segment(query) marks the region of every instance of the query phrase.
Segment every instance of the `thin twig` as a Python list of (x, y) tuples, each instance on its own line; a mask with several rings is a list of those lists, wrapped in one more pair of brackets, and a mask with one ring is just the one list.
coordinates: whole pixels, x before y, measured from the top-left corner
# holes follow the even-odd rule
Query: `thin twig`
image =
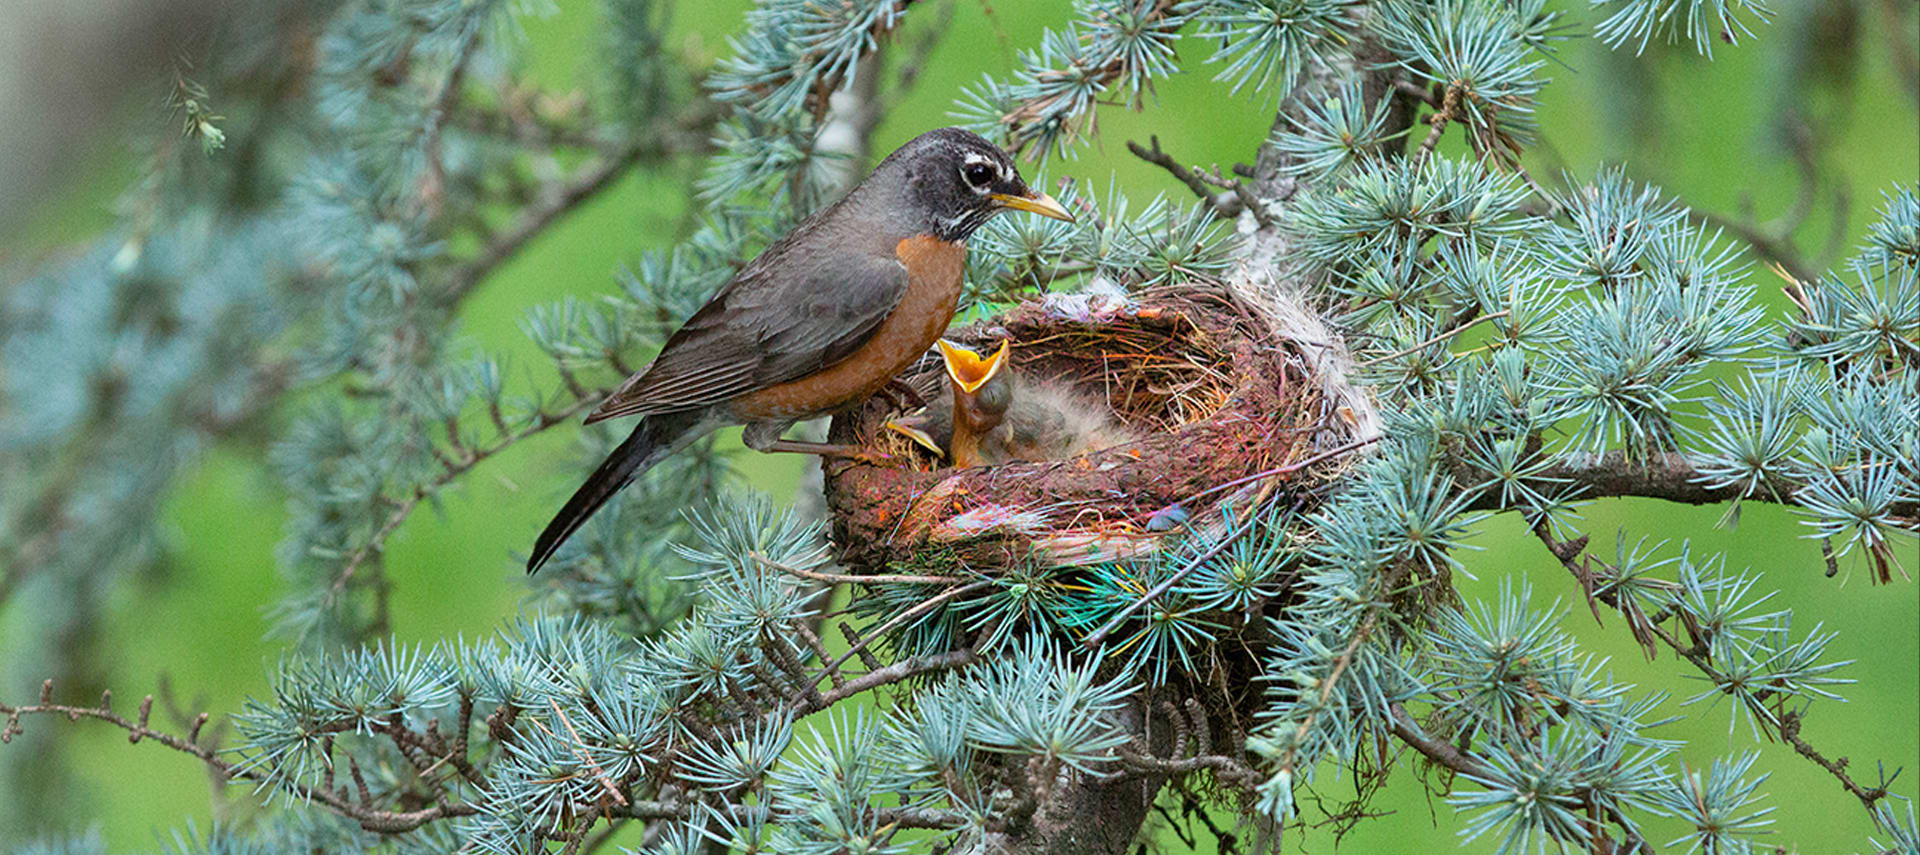
[(1097, 646), (1106, 639), (1116, 627), (1141, 608), (1149, 604), (1198, 567), (1218, 555), (1233, 543), (1250, 532), (1253, 527), (1262, 520), (1257, 508), (1249, 512), (1246, 521), (1228, 533), (1202, 553), (1189, 561), (1177, 570), (1113, 616), (1099, 629), (1082, 641), (1082, 645), (1089, 648)]
[(594, 773), (596, 782), (600, 784), (604, 792), (608, 793), (618, 804), (625, 805), (629, 800), (613, 782), (605, 770), (580, 747), (583, 743), (577, 731), (556, 700), (549, 698), (550, 705), (559, 720), (567, 729), (571, 738), (569, 746), (586, 767)]
[(940, 576), (900, 574), (885, 574), (863, 575), (830, 573), (805, 569), (778, 562), (758, 552), (749, 552), (752, 558), (767, 567), (785, 573), (825, 582), (863, 584), (957, 584), (966, 580), (961, 578)]
[(1897, 70), (1903, 89), (1920, 107), (1920, 50), (1906, 38), (1910, 31), (1902, 6), (1908, 11), (1912, 10), (1911, 4), (1903, 4), (1898, 0), (1881, 0), (1880, 9), (1882, 16), (1883, 29), (1886, 34), (1893, 67)]
[(487, 27), (469, 20), (469, 28), (455, 52), (453, 62), (427, 114), (422, 149), (427, 166), (422, 177), (419, 195), (431, 216), (439, 215), (444, 194), (445, 176), (442, 152), (442, 138), (447, 119), (460, 96), (466, 70), (478, 47), (481, 33)]
[[(830, 658), (823, 642), (815, 628), (816, 624), (810, 624), (808, 620), (795, 621), (794, 627), (810, 651), (823, 666)], [(833, 686), (838, 687), (844, 683), (844, 678), (837, 669), (827, 673), (828, 678)], [(831, 588), (823, 588), (824, 591), (831, 591)], [(796, 676), (796, 680), (801, 678)]]
[(1480, 316), (1466, 323), (1399, 351), (1357, 363), (1361, 367), (1367, 367), (1411, 354), (1456, 336), (1480, 323), (1509, 316), (1512, 310), (1504, 310), (1494, 313)]
[[(1575, 541), (1559, 541), (1543, 522), (1533, 528), (1533, 532), (1581, 585), (1588, 596), (1627, 616), (1630, 604), (1617, 589), (1595, 590), (1590, 571), (1578, 560), (1588, 539), (1583, 537)], [(1721, 672), (1713, 667), (1709, 658), (1710, 650), (1702, 644), (1684, 644), (1657, 624), (1647, 621), (1636, 621), (1629, 617), (1629, 623), (1636, 637), (1651, 656), (1651, 645), (1647, 637), (1659, 640), (1678, 655), (1686, 659), (1717, 684), (1724, 685), (1727, 679)]]
[[(1737, 484), (1715, 485), (1699, 471), (1693, 460), (1680, 453), (1657, 453), (1638, 460), (1628, 458), (1624, 451), (1614, 450), (1599, 454), (1573, 454), (1535, 474), (1534, 479), (1546, 483), (1561, 482), (1579, 491), (1583, 498), (1636, 497), (1655, 498), (1690, 505), (1715, 504), (1737, 500), (1783, 504), (1805, 486), (1803, 482), (1785, 475), (1771, 475), (1760, 488), (1749, 491)], [(1920, 501), (1897, 501), (1888, 506), (1888, 513), (1904, 522), (1909, 530), (1920, 528)], [(1498, 491), (1488, 491), (1474, 498), (1464, 510), (1504, 510)]]
[(1698, 225), (1716, 229), (1732, 234), (1749, 246), (1755, 256), (1778, 265), (1796, 281), (1809, 282), (1817, 280), (1820, 275), (1800, 255), (1784, 235), (1774, 233), (1755, 225), (1739, 223), (1720, 215), (1697, 210), (1689, 212), (1689, 218)]
[[(1885, 787), (1863, 788), (1846, 773), (1846, 759), (1829, 760), (1799, 736), (1803, 713), (1782, 709), (1774, 723), (1774, 730), (1800, 754), (1836, 777), (1845, 790), (1857, 797), (1870, 812), (1877, 801), (1887, 795)], [(1643, 629), (1696, 667), (1716, 686), (1728, 686), (1731, 680), (1711, 664), (1711, 648), (1705, 639), (1689, 629), (1689, 634), (1695, 636), (1695, 643), (1684, 644), (1657, 624), (1646, 622), (1636, 626), (1635, 637), (1641, 637)], [(1630, 604), (1617, 590), (1591, 592), (1591, 576), (1575, 561), (1586, 538), (1574, 543), (1559, 542), (1543, 524), (1535, 527), (1535, 534), (1589, 592), (1589, 597), (1595, 597), (1625, 615)], [(1681, 612), (1680, 617), (1685, 621), (1687, 613)], [(1649, 643), (1642, 637), (1642, 645)]]
[(1268, 469), (1226, 482), (1188, 496), (1184, 501), (1191, 502), (1203, 497), (1248, 483), (1267, 478), (1295, 472), (1336, 457), (1341, 456), (1381, 440), (1382, 436), (1378, 435), (1353, 442), (1310, 457), (1281, 466)]
[[(877, 670), (882, 667), (877, 657), (872, 654), (862, 636), (849, 622), (843, 620), (836, 623), (847, 641), (854, 648), (864, 667), (870, 670)], [(829, 676), (837, 675), (839, 673), (836, 668)], [(823, 662), (827, 661), (826, 657), (822, 657)]]
[(1394, 87), (1397, 91), (1433, 108), (1438, 109), (1442, 100), (1434, 92), (1438, 85), (1425, 86), (1403, 79), (1394, 79)]
[(709, 131), (724, 112), (712, 103), (703, 102), (682, 115), (665, 121), (640, 139), (582, 168), (564, 183), (549, 190), (540, 201), (522, 210), (513, 222), (489, 238), (476, 256), (450, 271), (439, 291), (448, 304), (458, 303), (488, 275), (556, 221), (604, 189), (642, 161), (709, 150)]
[[(35, 715), (59, 715), (71, 721), (87, 718), (106, 722), (126, 731), (130, 742), (150, 741), (200, 760), (224, 778), (266, 783), (267, 777), (257, 769), (242, 767), (219, 756), (214, 749), (199, 745), (191, 739), (152, 729), (147, 724), (148, 703), (143, 700), (139, 722), (132, 721), (113, 712), (106, 704), (96, 707), (82, 707), (51, 703), (52, 680), (43, 682), (40, 703), (18, 707), (0, 704), (0, 713), (7, 716), (6, 724), (0, 728), (0, 742), (10, 742), (12, 737), (21, 733), (20, 722), (23, 717)], [(282, 780), (273, 782), (298, 799), (316, 802), (335, 813), (355, 821), (365, 830), (389, 834), (410, 831), (440, 819), (470, 816), (478, 813), (478, 806), (462, 803), (440, 804), (412, 811), (385, 811), (363, 804), (355, 804), (345, 796), (331, 789)], [(195, 723), (195, 732), (206, 718), (203, 714)]]
[(1431, 129), (1421, 143), (1415, 161), (1416, 168), (1423, 165), (1432, 154), (1447, 125), (1457, 118), (1461, 86), (1449, 84), (1445, 90), (1438, 110), (1426, 117)]
[(450, 122), (467, 133), (497, 138), (525, 147), (546, 149), (569, 148), (595, 152), (607, 155), (618, 155), (624, 148), (615, 140), (612, 129), (597, 127), (589, 120), (584, 120), (576, 127), (542, 120), (537, 114), (523, 118), (505, 110), (491, 110), (469, 107), (455, 113)]
[[(1196, 170), (1196, 173), (1203, 181), (1232, 193), (1240, 207), (1235, 211), (1249, 211), (1257, 223), (1262, 226), (1272, 225), (1274, 221), (1264, 205), (1259, 201), (1245, 181), (1231, 178), (1224, 174), (1216, 166), (1203, 170)], [(1233, 208), (1225, 201), (1216, 196), (1208, 200), (1225, 210)]]
[[(1020, 153), (1031, 143), (1044, 138), (1032, 130), (1036, 125), (1061, 128), (1060, 133), (1065, 140), (1075, 138), (1080, 131), (1071, 112), (1056, 110), (1063, 101), (1070, 102), (1075, 96), (1065, 90), (1042, 95), (1013, 105), (999, 119), (1016, 155)], [(1139, 12), (1134, 24), (1142, 29), (1164, 33), (1176, 30), (1179, 24), (1176, 13), (1181, 4), (1175, 0), (1155, 0)], [(1123, 56), (1094, 68), (1081, 69), (1086, 73), (1082, 83), (1097, 90), (1103, 90), (1113, 81), (1125, 78), (1135, 67)], [(1126, 103), (1138, 108), (1146, 92), (1138, 89)], [(1091, 129), (1097, 122), (1097, 115), (1090, 104), (1086, 109)]]
[[(932, 597), (897, 615), (866, 635), (859, 643), (855, 644), (826, 666), (826, 670), (831, 671), (837, 668), (858, 652), (864, 650), (869, 643), (884, 636), (886, 632), (914, 617), (929, 611), (936, 606), (959, 595), (980, 589), (990, 584), (991, 580), (983, 579), (972, 583), (953, 588)], [(849, 687), (860, 681), (848, 682)], [(828, 693), (831, 698), (834, 693)]]
[(928, 672), (965, 667), (978, 661), (973, 649), (967, 648), (934, 655), (910, 658), (863, 675), (822, 694), (820, 704), (811, 711), (823, 709), (860, 693)]
[[(1387, 724), (1393, 735), (1437, 764), (1452, 771), (1484, 782), (1496, 779), (1494, 772), (1483, 763), (1445, 740), (1436, 738), (1424, 732), (1401, 703), (1390, 703), (1390, 714)], [(1635, 853), (1654, 853), (1652, 847), (1632, 831), (1632, 823), (1618, 808), (1610, 807), (1605, 810), (1608, 818), (1619, 827), (1623, 836), (1618, 847), (1607, 851), (1628, 855)]]
[(409, 494), (395, 506), (381, 526), (368, 541), (350, 553), (330, 585), (330, 590), (337, 594), (349, 584), (361, 566), (375, 554), (384, 550), (384, 543), (422, 502), (485, 460), (528, 438), (559, 424), (566, 423), (574, 416), (598, 404), (604, 394), (584, 391), (574, 402), (560, 410), (539, 415), (527, 426), (498, 440), (494, 444), (473, 449), (463, 458), (453, 461), (431, 480), (415, 486)]
[[(1244, 208), (1243, 194), (1217, 195), (1213, 189), (1215, 185), (1209, 179), (1182, 165), (1161, 149), (1157, 134), (1150, 137), (1150, 148), (1143, 148), (1136, 142), (1129, 140), (1127, 146), (1130, 152), (1141, 159), (1164, 169), (1184, 184), (1220, 218), (1228, 220), (1235, 219)], [(1251, 209), (1257, 218), (1264, 216), (1257, 206)]]
[(1865, 809), (1871, 813), (1879, 800), (1889, 795), (1885, 785), (1866, 789), (1854, 782), (1846, 770), (1849, 761), (1843, 757), (1837, 760), (1829, 760), (1799, 736), (1803, 717), (1803, 712), (1788, 710), (1780, 714), (1779, 729), (1780, 735), (1801, 755), (1835, 776), (1847, 791), (1859, 799)]
[(953, 20), (957, 5), (955, 0), (947, 0), (941, 3), (934, 23), (913, 42), (898, 70), (894, 84), (870, 103), (868, 111), (877, 120), (891, 114), (911, 93), (919, 81), (933, 51), (940, 43)]

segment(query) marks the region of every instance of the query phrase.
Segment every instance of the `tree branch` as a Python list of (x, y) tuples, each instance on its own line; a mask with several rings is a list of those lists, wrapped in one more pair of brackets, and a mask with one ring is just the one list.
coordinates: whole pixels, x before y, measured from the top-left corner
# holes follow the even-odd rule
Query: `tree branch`
[(1912, 4), (1905, 4), (1905, 12), (1899, 0), (1881, 0), (1879, 5), (1893, 67), (1897, 70), (1902, 89), (1920, 106), (1920, 50), (1905, 37), (1910, 31), (1907, 27), (1906, 13), (1912, 11)]
[(522, 104), (524, 97), (519, 95), (522, 90), (515, 88), (508, 97), (509, 105), (496, 109), (486, 109), (470, 106), (459, 111), (451, 119), (453, 125), (470, 134), (497, 138), (523, 147), (540, 149), (569, 148), (595, 152), (605, 155), (617, 155), (625, 148), (613, 137), (613, 129), (596, 126), (590, 117), (584, 118), (576, 125), (540, 115), (539, 110)]
[[(481, 809), (474, 803), (444, 802), (410, 811), (376, 809), (358, 765), (351, 765), (357, 799), (328, 785), (315, 787), (272, 776), (268, 768), (254, 768), (222, 758), (218, 749), (198, 744), (199, 732), (209, 717), (202, 712), (184, 737), (149, 727), (153, 696), (144, 698), (133, 721), (111, 710), (111, 692), (103, 694), (99, 706), (85, 707), (53, 703), (53, 681), (46, 680), (36, 704), (17, 706), (0, 704), (0, 713), (7, 717), (0, 731), (0, 744), (23, 732), (21, 720), (34, 715), (58, 715), (73, 721), (88, 719), (104, 721), (127, 732), (129, 742), (152, 741), (201, 761), (223, 780), (246, 780), (281, 788), (296, 798), (317, 803), (375, 833), (394, 834), (409, 832), (438, 820), (475, 815)], [(970, 648), (905, 660), (844, 683), (815, 702), (795, 704), (800, 715), (810, 714), (867, 691), (927, 673), (970, 665), (978, 659)], [(609, 799), (575, 815), (591, 824), (596, 818), (686, 819), (690, 810), (684, 802), (628, 799), (622, 791), (633, 781), (614, 782), (603, 775), (599, 779)], [(965, 817), (954, 810), (904, 808), (875, 808), (880, 824), (893, 823), (905, 828), (953, 828), (965, 824)], [(396, 720), (376, 729), (392, 738), (405, 754), (408, 747), (454, 763), (470, 776), (467, 758), (449, 756), (438, 738), (402, 727)], [(557, 718), (575, 745), (582, 741), (558, 705), (554, 707)], [(344, 722), (321, 729), (328, 733), (348, 733), (353, 727)], [(568, 840), (583, 838), (588, 826), (580, 826)], [(470, 708), (463, 702), (461, 720), (470, 722)], [(597, 769), (591, 759), (582, 755), (583, 765)], [(464, 751), (464, 737), (455, 740), (455, 746)]]
[[(1018, 155), (1030, 143), (1043, 139), (1047, 129), (1058, 128), (1064, 139), (1070, 140), (1080, 132), (1076, 119), (1098, 108), (1097, 102), (1086, 104), (1083, 111), (1059, 110), (1063, 103), (1074, 104), (1073, 95), (1063, 92), (1053, 92), (1011, 105), (1001, 118), (1012, 151)], [(1124, 53), (1098, 67), (1074, 69), (1068, 72), (1049, 71), (1048, 74), (1070, 73), (1083, 79), (1084, 91), (1104, 91), (1108, 85), (1127, 76), (1131, 72), (1130, 55)], [(1153, 0), (1152, 4), (1139, 12), (1136, 25), (1142, 29), (1165, 31), (1173, 29), (1168, 20), (1182, 6), (1174, 0)], [(1137, 99), (1144, 93), (1136, 93), (1133, 97)]]
[(1435, 763), (1456, 773), (1479, 779), (1486, 779), (1492, 777), (1492, 771), (1477, 759), (1468, 755), (1450, 742), (1427, 735), (1401, 703), (1396, 702), (1389, 705), (1391, 716), (1388, 722), (1389, 728), (1393, 735), (1415, 749)]
[(1864, 808), (1871, 814), (1879, 800), (1890, 794), (1884, 784), (1871, 788), (1864, 788), (1852, 780), (1846, 770), (1849, 760), (1844, 757), (1834, 760), (1829, 760), (1799, 736), (1804, 714), (1800, 711), (1786, 710), (1780, 716), (1779, 731), (1784, 741), (1788, 742), (1799, 754), (1832, 774), (1848, 792), (1860, 800)]
[[(1745, 201), (1745, 222), (1704, 211), (1689, 211), (1689, 218), (1698, 225), (1718, 229), (1732, 234), (1749, 245), (1754, 255), (1776, 265), (1799, 283), (1818, 279), (1819, 271), (1804, 259), (1793, 245), (1792, 234), (1807, 220), (1818, 194), (1821, 174), (1814, 150), (1811, 129), (1800, 119), (1791, 119), (1785, 133), (1790, 151), (1798, 170), (1799, 180), (1794, 202), (1782, 216), (1765, 225), (1756, 222), (1751, 212), (1751, 199)], [(1844, 233), (1845, 205), (1839, 205), (1835, 213), (1837, 230)]]
[[(1387, 724), (1393, 735), (1437, 764), (1454, 772), (1484, 782), (1494, 779), (1493, 771), (1483, 763), (1447, 741), (1427, 735), (1401, 703), (1390, 703), (1390, 715)], [(1622, 837), (1618, 848), (1598, 851), (1609, 851), (1628, 855), (1638, 852), (1652, 855), (1654, 849), (1632, 830), (1631, 822), (1618, 808), (1609, 806), (1605, 811), (1607, 818), (1620, 828)], [(1586, 800), (1591, 804), (1591, 797), (1589, 793)]]
[[(186, 738), (149, 728), (148, 723), (153, 698), (149, 694), (140, 705), (137, 720), (129, 720), (111, 710), (111, 692), (104, 693), (98, 707), (83, 707), (52, 703), (53, 682), (48, 680), (43, 683), (39, 703), (18, 707), (0, 704), (0, 714), (7, 715), (7, 723), (0, 731), (0, 743), (11, 742), (12, 737), (23, 732), (20, 723), (24, 717), (36, 715), (61, 715), (72, 721), (87, 718), (106, 722), (127, 732), (129, 742), (154, 741), (172, 750), (198, 758), (225, 779), (268, 783), (267, 777), (256, 769), (246, 768), (220, 757), (215, 749), (200, 745), (195, 740), (207, 717), (203, 712)], [(410, 831), (436, 820), (478, 814), (478, 806), (462, 803), (445, 803), (411, 811), (390, 811), (375, 808), (364, 799), (358, 804), (332, 789), (282, 781), (275, 783), (299, 799), (317, 802), (336, 814), (353, 820), (367, 831), (390, 834)]]
[[(1580, 560), (1587, 538), (1567, 542), (1556, 539), (1543, 521), (1535, 526), (1534, 533), (1578, 581), (1590, 602), (1597, 599), (1626, 616), (1634, 634), (1652, 658), (1653, 648), (1650, 639), (1657, 639), (1702, 672), (1715, 686), (1726, 687), (1731, 680), (1711, 664), (1711, 647), (1706, 639), (1689, 630), (1696, 640), (1691, 644), (1683, 644), (1672, 634), (1640, 614), (1629, 598), (1622, 598), (1617, 590), (1595, 590), (1591, 574)], [(1782, 709), (1776, 712), (1776, 731), (1801, 755), (1832, 774), (1848, 792), (1858, 798), (1870, 813), (1877, 801), (1889, 795), (1886, 787), (1862, 788), (1846, 773), (1847, 759), (1829, 760), (1799, 736), (1804, 712)], [(1755, 692), (1757, 698), (1764, 700), (1770, 690)], [(1679, 617), (1689, 620), (1683, 611)]]
[(500, 438), (491, 445), (470, 449), (459, 459), (443, 460), (443, 470), (430, 480), (416, 485), (394, 508), (369, 540), (350, 552), (330, 584), (330, 590), (336, 594), (346, 588), (366, 561), (384, 550), (384, 543), (423, 501), (462, 476), (483, 461), (526, 439), (567, 421), (595, 405), (605, 396), (608, 390), (584, 391), (575, 400), (558, 411), (539, 413), (527, 426)]
[[(880, 825), (895, 824), (903, 828), (940, 829), (960, 827), (966, 823), (965, 817), (957, 811), (920, 807), (902, 807), (894, 808), (877, 807), (871, 808)], [(635, 801), (631, 805), (613, 808), (599, 815), (604, 817), (648, 820), (685, 820), (691, 813), (688, 804), (677, 800)], [(744, 821), (747, 817), (743, 805), (729, 805), (718, 810), (730, 810), (736, 819)]]
[(1458, 335), (1480, 323), (1510, 316), (1510, 310), (1504, 310), (1495, 313), (1477, 316), (1471, 320), (1454, 326), (1446, 331), (1403, 349), (1392, 353), (1358, 362), (1358, 367), (1369, 367), (1414, 353)]
[(1435, 111), (1425, 118), (1431, 128), (1420, 144), (1415, 159), (1415, 166), (1422, 165), (1429, 159), (1448, 124), (1456, 118), (1461, 94), (1461, 87), (1457, 85), (1448, 85), (1444, 89), (1441, 99)]
[(841, 583), (874, 585), (883, 584), (958, 584), (968, 580), (955, 577), (905, 574), (844, 574), (815, 571), (793, 566), (776, 561), (754, 551), (752, 556), (756, 561), (773, 570), (818, 581)]
[(1204, 754), (1187, 757), (1165, 758), (1152, 757), (1122, 747), (1120, 755), (1122, 765), (1133, 770), (1169, 777), (1187, 774), (1206, 769), (1214, 770), (1220, 781), (1245, 785), (1259, 783), (1264, 777), (1252, 769), (1242, 760), (1219, 754)]
[(1162, 150), (1157, 135), (1150, 135), (1150, 148), (1143, 148), (1136, 141), (1128, 140), (1127, 147), (1136, 157), (1165, 170), (1188, 187), (1217, 217), (1226, 220), (1236, 219), (1242, 211), (1250, 211), (1264, 224), (1264, 214), (1256, 204), (1249, 204), (1244, 200), (1251, 195), (1242, 182), (1231, 181), (1226, 193), (1215, 193), (1213, 188), (1225, 179), (1212, 180), (1182, 165)]
[(910, 658), (870, 672), (822, 694), (820, 703), (811, 709), (802, 708), (804, 713), (816, 712), (855, 695), (925, 673), (964, 667), (978, 661), (975, 652), (969, 648), (935, 655)]
[(469, 22), (469, 27), (456, 50), (452, 64), (427, 113), (422, 149), (425, 161), (425, 169), (421, 178), (419, 197), (431, 216), (438, 218), (444, 194), (445, 176), (441, 142), (445, 125), (460, 96), (467, 67), (477, 50), (482, 32), (486, 27), (481, 23)]
[(956, 7), (956, 0), (942, 0), (934, 23), (914, 41), (897, 73), (894, 84), (881, 93), (867, 107), (862, 119), (869, 131), (883, 118), (891, 113), (916, 87), (934, 49), (938, 46), (951, 25)]
[[(1789, 497), (1806, 486), (1793, 479), (1776, 476), (1767, 481), (1765, 490), (1746, 491), (1736, 485), (1716, 486), (1709, 484), (1690, 458), (1678, 453), (1658, 453), (1643, 461), (1631, 461), (1622, 450), (1614, 450), (1599, 454), (1575, 454), (1542, 470), (1535, 478), (1544, 481), (1564, 482), (1580, 490), (1582, 498), (1631, 497), (1652, 498), (1690, 505), (1707, 505), (1739, 500), (1763, 501), (1782, 505), (1770, 496)], [(1897, 502), (1889, 507), (1892, 514), (1920, 528), (1920, 502)], [(1505, 510), (1497, 494), (1482, 494), (1468, 504), (1466, 510)]]
[(723, 114), (719, 105), (703, 101), (687, 112), (656, 125), (651, 132), (580, 169), (568, 180), (549, 189), (538, 202), (523, 209), (512, 223), (487, 238), (477, 255), (449, 271), (441, 288), (441, 298), (449, 305), (457, 304), (486, 278), (488, 274), (518, 253), (525, 245), (562, 217), (603, 190), (641, 162), (709, 151), (710, 130)]
[(1688, 217), (1697, 225), (1730, 233), (1748, 245), (1755, 256), (1777, 265), (1796, 281), (1805, 282), (1817, 280), (1820, 275), (1800, 255), (1784, 235), (1778, 235), (1754, 225), (1744, 224), (1714, 213), (1690, 210)]

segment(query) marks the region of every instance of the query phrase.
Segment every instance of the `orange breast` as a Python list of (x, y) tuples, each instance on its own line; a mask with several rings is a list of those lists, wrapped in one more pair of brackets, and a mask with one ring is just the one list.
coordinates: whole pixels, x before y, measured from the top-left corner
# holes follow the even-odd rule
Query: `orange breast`
[(946, 329), (956, 310), (964, 279), (964, 246), (927, 235), (900, 240), (894, 251), (909, 274), (907, 293), (870, 339), (848, 357), (820, 372), (745, 395), (732, 402), (733, 414), (746, 421), (816, 417), (865, 400), (921, 356)]

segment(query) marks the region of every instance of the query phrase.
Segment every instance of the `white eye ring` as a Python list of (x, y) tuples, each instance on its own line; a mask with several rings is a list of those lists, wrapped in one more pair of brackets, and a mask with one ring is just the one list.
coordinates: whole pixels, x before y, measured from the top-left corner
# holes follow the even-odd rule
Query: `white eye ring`
[(984, 193), (990, 190), (993, 182), (1000, 172), (997, 165), (988, 158), (976, 155), (968, 155), (960, 170), (963, 181), (978, 193)]

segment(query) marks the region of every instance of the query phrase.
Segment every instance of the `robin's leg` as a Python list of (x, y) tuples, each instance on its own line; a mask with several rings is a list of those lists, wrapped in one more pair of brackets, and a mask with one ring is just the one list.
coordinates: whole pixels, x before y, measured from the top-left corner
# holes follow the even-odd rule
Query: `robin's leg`
[(792, 424), (776, 422), (756, 422), (745, 426), (742, 437), (744, 444), (757, 451), (768, 453), (800, 453), (851, 460), (872, 465), (891, 465), (897, 462), (892, 455), (859, 446), (782, 439), (780, 435)]
[(810, 454), (825, 457), (845, 459), (872, 465), (888, 465), (894, 463), (895, 459), (892, 455), (859, 446), (780, 439), (769, 443), (767, 447), (758, 450), (771, 453), (781, 452)]

